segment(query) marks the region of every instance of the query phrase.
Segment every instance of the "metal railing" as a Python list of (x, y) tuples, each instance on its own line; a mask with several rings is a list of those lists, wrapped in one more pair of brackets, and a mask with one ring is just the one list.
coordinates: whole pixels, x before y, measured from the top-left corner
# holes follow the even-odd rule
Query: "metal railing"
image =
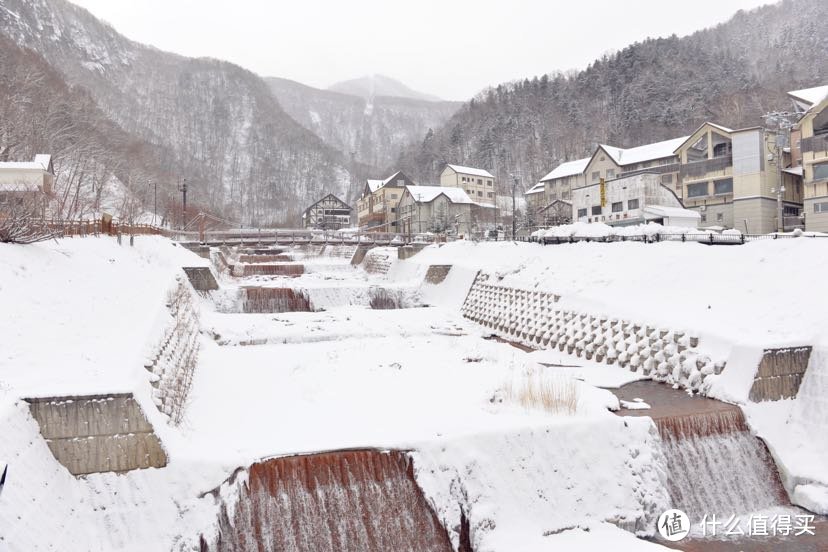
[(801, 235), (787, 234), (722, 234), (711, 232), (701, 232), (697, 233), (658, 233), (650, 235), (616, 235), (591, 237), (571, 236), (558, 237), (553, 236), (534, 237), (524, 240), (548, 245), (586, 242), (605, 243), (628, 242), (655, 243), (666, 242), (688, 242), (712, 245), (740, 245), (751, 241), (802, 238), (828, 238), (826, 235), (805, 234)]
[(697, 177), (701, 177), (713, 172), (723, 171), (732, 166), (732, 155), (728, 155), (707, 160), (697, 161), (681, 165), (679, 170), (681, 179)]

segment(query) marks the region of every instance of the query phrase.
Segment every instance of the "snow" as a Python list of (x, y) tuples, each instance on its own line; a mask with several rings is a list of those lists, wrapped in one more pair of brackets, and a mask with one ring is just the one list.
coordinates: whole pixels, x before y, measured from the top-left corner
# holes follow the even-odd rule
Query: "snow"
[(383, 180), (370, 179), (366, 180), (366, 181), (368, 185), (369, 189), (372, 193), (378, 190), (384, 184)]
[(650, 161), (673, 157), (675, 150), (689, 138), (689, 136), (682, 137), (626, 149), (605, 145), (600, 145), (620, 167)]
[(810, 105), (815, 105), (819, 103), (828, 96), (828, 84), (820, 86), (792, 91), (788, 92), (788, 95), (793, 97), (796, 99), (801, 100)]
[(649, 218), (661, 217), (683, 219), (691, 219), (697, 222), (700, 220), (700, 213), (696, 211), (674, 207), (670, 207), (658, 205), (649, 205), (643, 208), (644, 215), (652, 215)]
[(525, 191), (525, 195), (529, 195), (533, 194), (542, 193), (544, 190), (545, 184), (542, 182), (538, 182), (538, 183), (534, 185), (531, 189), (526, 192)]
[(556, 167), (556, 168), (540, 179), (542, 182), (583, 173), (592, 157), (588, 157), (586, 158), (580, 159), (563, 163)]
[(429, 203), (435, 199), (441, 194), (446, 196), (450, 202), (457, 204), (470, 204), (474, 203), (464, 190), (458, 187), (410, 185), (405, 188), (418, 203)]
[(457, 173), (481, 177), (494, 178), (494, 176), (489, 172), (483, 169), (474, 168), (452, 164), (446, 165)]

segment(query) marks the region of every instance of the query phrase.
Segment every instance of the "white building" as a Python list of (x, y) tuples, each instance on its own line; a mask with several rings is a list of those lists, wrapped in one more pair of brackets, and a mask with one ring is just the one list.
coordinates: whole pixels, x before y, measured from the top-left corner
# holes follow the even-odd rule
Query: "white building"
[(464, 190), (469, 197), (476, 203), (495, 205), (497, 196), (494, 176), (487, 170), (451, 164), (448, 164), (441, 173), (440, 178), (440, 185), (446, 187), (455, 187)]
[(406, 186), (397, 210), (397, 230), (404, 234), (423, 233), (427, 232), (460, 235), (469, 235), (474, 227), (479, 207), (462, 188), (439, 186)]
[(572, 190), (573, 220), (586, 223), (599, 222), (611, 225), (629, 225), (656, 222), (669, 226), (697, 227), (700, 219), (699, 212), (685, 209), (675, 192), (662, 182), (661, 175), (656, 173), (644, 173), (605, 182), (603, 186), (599, 183), (585, 185)]

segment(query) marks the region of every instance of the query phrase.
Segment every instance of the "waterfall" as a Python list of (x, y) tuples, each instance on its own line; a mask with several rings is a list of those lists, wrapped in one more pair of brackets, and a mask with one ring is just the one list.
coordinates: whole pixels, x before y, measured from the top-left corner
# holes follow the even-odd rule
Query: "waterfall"
[(296, 551), (333, 552), (362, 552), (368, 550), (386, 550), (420, 552), (451, 552), (452, 548), (446, 531), (440, 524), (415, 481), (410, 461), (404, 453), (363, 450), (337, 452), (273, 459), (256, 464), (250, 468), (248, 482), (239, 489), (238, 503), (233, 507), (222, 505), (217, 536), (210, 545), (202, 537), (202, 550), (244, 552)]
[(243, 288), (242, 311), (246, 313), (272, 313), (295, 312), (308, 312), (312, 310), (307, 294), (302, 291), (289, 288), (264, 288), (249, 287)]
[(741, 410), (735, 407), (724, 411), (661, 418), (655, 421), (661, 435), (668, 476), (668, 487), (673, 507), (685, 511), (695, 524), (706, 514), (727, 520), (731, 515), (742, 515), (788, 504), (774, 462), (763, 442), (750, 433)]

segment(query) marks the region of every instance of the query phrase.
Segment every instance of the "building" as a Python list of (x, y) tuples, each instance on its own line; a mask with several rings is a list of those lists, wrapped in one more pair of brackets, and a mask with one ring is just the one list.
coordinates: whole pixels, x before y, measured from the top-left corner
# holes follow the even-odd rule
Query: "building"
[(19, 206), (31, 210), (33, 215), (44, 216), (48, 200), (52, 194), (55, 178), (53, 163), (50, 155), (39, 154), (30, 162), (0, 162), (0, 206), (11, 207)]
[(790, 168), (790, 153), (786, 154), (781, 146), (777, 152), (777, 134), (758, 127), (735, 130), (706, 121), (675, 150), (680, 164), (681, 193), (686, 208), (700, 212), (700, 225), (736, 228), (746, 233), (766, 233), (776, 231), (779, 225), (778, 209), (781, 203), (783, 214), (782, 226), (787, 221), (795, 225), (801, 210), (803, 198), (801, 181), (795, 173), (784, 172), (787, 185), (780, 188), (784, 169)]
[(440, 178), (440, 186), (449, 187), (454, 187), (463, 189), (470, 198), (477, 203), (495, 205), (497, 196), (494, 176), (486, 170), (462, 166), (458, 165), (448, 164), (441, 173)]
[(302, 215), (303, 227), (308, 228), (327, 230), (336, 230), (350, 226), (351, 220), (352, 208), (333, 194), (329, 194), (324, 197), (307, 208)]
[(358, 201), (358, 226), (366, 231), (387, 232), (396, 232), (397, 207), (406, 186), (417, 185), (414, 181), (408, 178), (402, 171), (398, 171), (384, 180), (367, 180), (362, 193)]
[(445, 186), (406, 186), (397, 211), (397, 227), (402, 234), (426, 233), (443, 233), (451, 235), (470, 235), (475, 228), (480, 206), (476, 204), (463, 188)]
[(581, 187), (586, 184), (584, 171), (591, 158), (590, 157), (562, 163), (541, 179), (541, 181), (544, 185), (544, 204), (549, 205), (557, 200), (570, 201), (571, 197), (571, 190), (575, 188)]
[(792, 167), (792, 170), (798, 170), (802, 176), (805, 230), (811, 231), (828, 232), (828, 85), (804, 91), (795, 91), (800, 96), (805, 96), (812, 101), (792, 131), (796, 139), (792, 139), (792, 151), (797, 151), (801, 161), (801, 166)]
[(685, 209), (676, 193), (667, 185), (662, 182), (661, 173), (641, 173), (613, 180), (595, 183), (590, 183), (572, 190), (572, 209), (575, 221), (590, 223), (597, 222), (618, 226), (656, 222), (670, 226), (697, 226), (700, 217), (697, 212)]

